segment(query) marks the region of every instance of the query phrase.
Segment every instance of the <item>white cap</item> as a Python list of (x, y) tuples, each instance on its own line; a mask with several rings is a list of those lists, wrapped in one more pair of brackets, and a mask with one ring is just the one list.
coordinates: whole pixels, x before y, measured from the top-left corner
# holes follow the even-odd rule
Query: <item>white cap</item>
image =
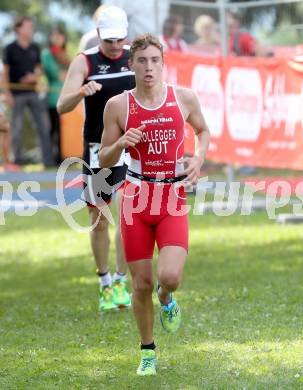
[(127, 16), (125, 12), (121, 8), (114, 6), (107, 6), (101, 13), (98, 18), (97, 23), (97, 27), (99, 31), (101, 39), (108, 39), (112, 38), (115, 39), (119, 39), (126, 38), (127, 34), (127, 29), (128, 25)]

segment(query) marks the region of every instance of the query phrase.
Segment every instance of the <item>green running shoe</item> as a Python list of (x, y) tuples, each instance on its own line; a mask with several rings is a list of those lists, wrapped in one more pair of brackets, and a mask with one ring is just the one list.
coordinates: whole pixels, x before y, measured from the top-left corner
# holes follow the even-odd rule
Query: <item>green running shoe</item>
[(137, 375), (143, 376), (148, 375), (156, 375), (157, 359), (156, 354), (154, 350), (144, 349), (142, 350), (141, 351), (141, 361), (139, 366), (137, 370)]
[(113, 300), (114, 304), (118, 306), (120, 308), (127, 307), (131, 305), (131, 297), (127, 290), (126, 284), (123, 280), (118, 280), (113, 283)]
[(101, 295), (99, 305), (99, 310), (101, 311), (105, 311), (117, 309), (117, 305), (114, 303), (113, 298), (113, 290), (111, 286), (103, 286), (101, 289)]
[(181, 322), (181, 310), (179, 306), (176, 301), (177, 300), (172, 299), (171, 302), (166, 305), (161, 304), (160, 311), (160, 321), (162, 326), (165, 331), (169, 333), (173, 333), (177, 331), (180, 326)]

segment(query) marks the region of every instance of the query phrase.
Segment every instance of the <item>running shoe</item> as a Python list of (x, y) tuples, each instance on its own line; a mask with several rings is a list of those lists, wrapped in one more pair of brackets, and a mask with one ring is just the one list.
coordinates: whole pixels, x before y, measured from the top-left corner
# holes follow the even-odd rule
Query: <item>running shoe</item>
[(148, 375), (156, 375), (157, 359), (155, 351), (150, 349), (145, 349), (141, 350), (141, 359), (140, 364), (137, 370), (137, 375), (143, 376)]
[(114, 303), (113, 296), (113, 291), (112, 287), (108, 286), (105, 286), (101, 287), (101, 295), (99, 305), (99, 310), (101, 311), (105, 311), (117, 309), (117, 305)]
[(180, 326), (181, 322), (181, 310), (178, 304), (175, 299), (172, 298), (170, 303), (166, 305), (161, 304), (160, 309), (160, 321), (162, 326), (165, 331), (169, 333), (173, 333), (177, 331)]
[(118, 306), (120, 308), (127, 307), (131, 305), (131, 297), (127, 290), (126, 283), (126, 282), (122, 280), (118, 280), (113, 283), (113, 300), (114, 304)]

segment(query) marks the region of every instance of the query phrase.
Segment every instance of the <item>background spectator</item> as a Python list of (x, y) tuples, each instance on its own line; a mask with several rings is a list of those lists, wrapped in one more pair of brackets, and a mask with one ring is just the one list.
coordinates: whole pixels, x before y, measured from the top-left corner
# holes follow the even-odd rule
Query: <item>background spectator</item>
[(50, 90), (49, 91), (47, 97), (48, 108), (51, 126), (50, 131), (50, 136), (53, 158), (56, 163), (60, 163), (62, 160), (60, 149), (60, 118), (57, 112), (56, 106), (69, 63), (69, 59), (66, 50), (66, 34), (61, 28), (57, 27), (50, 32), (48, 43), (48, 48), (42, 51), (42, 62), (45, 74), (47, 78)]
[(190, 51), (194, 53), (194, 54), (198, 54), (204, 56), (209, 56), (220, 55), (220, 39), (219, 34), (215, 20), (209, 15), (204, 14), (199, 16), (195, 21), (194, 26), (194, 31), (198, 38), (194, 43), (190, 45)]
[(165, 51), (172, 50), (182, 52), (186, 52), (188, 48), (187, 49), (187, 44), (181, 37), (184, 31), (184, 27), (182, 18), (178, 15), (170, 15), (164, 22), (163, 29), (163, 33), (160, 37), (160, 40), (163, 45)]
[(4, 52), (4, 78), (5, 82), (13, 83), (6, 92), (7, 102), (13, 107), (12, 118), (12, 147), (16, 164), (23, 164), (24, 160), (22, 156), (22, 135), (25, 107), (29, 108), (32, 114), (38, 132), (42, 154), (43, 162), (45, 166), (53, 166), (50, 148), (50, 144), (47, 115), (43, 101), (39, 99), (36, 88), (39, 78), (42, 73), (40, 59), (40, 51), (37, 45), (32, 42), (34, 27), (31, 18), (24, 16), (17, 20), (14, 26), (17, 38), (14, 42), (5, 47)]
[(227, 17), (227, 21), (229, 29), (229, 36), (228, 47), (230, 55), (241, 56), (253, 56), (260, 55), (260, 48), (255, 38), (248, 32), (241, 30), (241, 18), (237, 13), (229, 12)]

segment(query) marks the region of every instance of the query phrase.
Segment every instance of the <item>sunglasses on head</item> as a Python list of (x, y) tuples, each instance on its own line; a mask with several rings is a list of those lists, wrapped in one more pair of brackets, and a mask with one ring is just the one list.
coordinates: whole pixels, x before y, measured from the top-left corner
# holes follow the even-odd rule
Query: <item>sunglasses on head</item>
[(120, 43), (124, 41), (126, 39), (124, 38), (120, 39), (106, 39), (102, 40), (106, 43), (111, 44), (118, 42), (116, 43)]

